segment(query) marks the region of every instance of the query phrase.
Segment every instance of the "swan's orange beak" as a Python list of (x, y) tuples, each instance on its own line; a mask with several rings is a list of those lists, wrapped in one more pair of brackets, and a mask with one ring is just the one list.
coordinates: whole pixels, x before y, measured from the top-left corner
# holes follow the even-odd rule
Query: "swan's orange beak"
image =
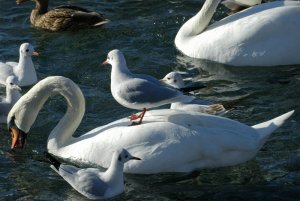
[(26, 142), (27, 136), (28, 135), (24, 132), (15, 127), (11, 128), (10, 129), (12, 137), (12, 140), (11, 149), (22, 148), (23, 148)]
[(102, 64), (102, 65), (106, 65), (109, 64), (108, 58), (107, 60), (105, 60)]

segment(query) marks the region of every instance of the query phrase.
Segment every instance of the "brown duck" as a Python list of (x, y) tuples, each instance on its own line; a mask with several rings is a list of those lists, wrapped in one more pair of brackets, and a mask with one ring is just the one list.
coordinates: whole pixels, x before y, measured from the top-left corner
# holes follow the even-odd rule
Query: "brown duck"
[[(30, 18), (31, 24), (36, 27), (53, 31), (77, 30), (79, 29), (93, 27), (100, 26), (110, 21), (105, 19), (102, 14), (84, 9), (76, 6), (66, 5), (60, 6), (52, 9), (48, 11), (48, 0), (34, 0), (36, 3), (36, 8), (32, 10)], [(19, 4), (30, 0), (16, 0), (16, 3)]]

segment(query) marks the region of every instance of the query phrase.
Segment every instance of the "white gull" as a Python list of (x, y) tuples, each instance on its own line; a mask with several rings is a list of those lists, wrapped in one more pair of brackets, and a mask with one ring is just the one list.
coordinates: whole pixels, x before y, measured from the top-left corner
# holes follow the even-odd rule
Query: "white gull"
[(177, 90), (162, 84), (159, 80), (151, 76), (142, 74), (135, 74), (131, 73), (127, 67), (126, 61), (123, 53), (119, 50), (116, 49), (109, 52), (106, 61), (102, 64), (108, 64), (112, 65), (111, 78), (111, 92), (114, 98), (117, 102), (125, 107), (138, 110), (144, 110), (140, 115), (132, 115), (129, 119), (134, 120), (140, 118), (140, 122), (133, 122), (133, 126), (134, 125), (140, 124), (147, 109), (156, 107), (160, 106), (174, 102), (187, 102), (191, 101), (194, 97), (185, 95)]
[[(206, 100), (192, 100), (189, 102), (176, 102), (172, 103), (170, 108), (173, 109), (177, 109), (187, 111), (199, 112), (204, 113), (218, 115), (225, 114), (226, 110), (223, 105), (219, 104), (214, 104), (210, 101)], [(162, 79), (161, 80), (162, 82), (171, 86), (177, 89), (181, 89), (185, 87), (183, 79), (180, 73), (176, 72), (170, 72)]]
[(22, 94), (20, 93), (21, 89), (18, 85), (18, 82), (16, 77), (14, 76), (8, 76), (6, 80), (6, 96), (0, 103), (0, 123), (6, 123), (7, 121), (7, 116), (10, 110), (17, 101), (21, 98)]
[(19, 62), (5, 62), (7, 63), (0, 62), (0, 84), (6, 85), (5, 84), (5, 80), (6, 82), (7, 77), (12, 75), (16, 76), (19, 82), (19, 86), (23, 87), (24, 86), (29, 86), (35, 84), (37, 81), (37, 77), (33, 62), (31, 56), (36, 56), (39, 54), (38, 53), (34, 51), (34, 49), (32, 45), (28, 43), (24, 43), (20, 46), (19, 53)]
[[(72, 165), (62, 164), (56, 159), (49, 154), (46, 155), (52, 165), (50, 167), (54, 170), (70, 184), (73, 188), (86, 197), (90, 199), (108, 199), (116, 196), (124, 192), (124, 177), (123, 172), (124, 164), (130, 160), (141, 160), (140, 158), (132, 156), (127, 150), (122, 148), (115, 151), (112, 156), (111, 162), (109, 168), (105, 172), (101, 171), (97, 168), (89, 168), (83, 169), (76, 167)], [(99, 153), (100, 158), (102, 153)]]

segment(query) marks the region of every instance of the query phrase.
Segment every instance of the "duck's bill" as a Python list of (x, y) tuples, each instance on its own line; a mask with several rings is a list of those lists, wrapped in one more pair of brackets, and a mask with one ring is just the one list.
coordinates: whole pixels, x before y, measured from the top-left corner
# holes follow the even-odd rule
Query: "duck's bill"
[(140, 158), (136, 157), (135, 158), (134, 156), (130, 158), (133, 160), (142, 160)]
[(11, 149), (19, 149), (17, 148), (21, 149), (24, 148), (25, 143), (26, 145), (27, 134), (21, 130), (17, 129), (19, 128), (13, 127), (9, 129), (11, 130), (10, 131), (12, 136), (12, 140)]
[(35, 51), (31, 54), (34, 56), (39, 56), (39, 53)]
[(29, 1), (30, 0), (16, 0), (17, 5), (18, 4)]

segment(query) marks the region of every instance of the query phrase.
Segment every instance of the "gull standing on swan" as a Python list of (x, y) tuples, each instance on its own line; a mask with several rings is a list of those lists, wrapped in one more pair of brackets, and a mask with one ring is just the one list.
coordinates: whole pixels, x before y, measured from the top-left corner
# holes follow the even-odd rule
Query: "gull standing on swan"
[[(109, 22), (109, 20), (105, 19), (101, 13), (93, 12), (80, 7), (68, 5), (59, 6), (51, 10), (48, 10), (48, 0), (34, 0), (36, 4), (36, 8), (32, 10), (30, 18), (31, 24), (35, 27), (44, 29), (52, 31), (60, 31), (73, 30), (73, 31), (84, 28), (88, 28), (100, 26)], [(30, 0), (16, 0), (17, 4), (25, 2)]]
[(21, 89), (18, 85), (18, 82), (16, 77), (14, 76), (9, 76), (6, 80), (6, 96), (0, 103), (0, 123), (7, 123), (7, 116), (10, 110), (17, 101), (21, 98), (22, 94), (20, 93)]
[[(46, 155), (48, 159), (52, 164), (50, 167), (55, 171), (69, 183), (73, 188), (86, 197), (90, 199), (108, 199), (116, 196), (124, 192), (124, 177), (123, 172), (124, 164), (130, 160), (142, 160), (139, 158), (131, 155), (127, 150), (123, 149), (118, 149), (113, 153), (110, 165), (108, 169), (104, 172), (102, 172), (97, 168), (91, 168), (81, 169), (76, 167), (72, 165), (62, 164), (59, 161), (49, 154)], [(99, 153), (100, 158), (102, 153)]]
[(253, 159), (270, 135), (278, 128), (295, 112), (291, 111), (271, 120), (252, 126), (252, 127), (230, 119), (218, 116), (185, 111), (168, 109), (152, 110), (146, 113), (143, 124), (135, 126), (128, 126), (128, 118), (123, 118), (96, 128), (78, 137), (72, 137), (81, 121), (85, 110), (85, 100), (79, 87), (72, 80), (59, 76), (54, 76), (43, 79), (30, 89), (12, 108), (7, 119), (8, 125), (12, 125), (12, 149), (23, 147), (26, 136), (35, 121), (40, 110), (51, 95), (61, 95), (66, 99), (67, 109), (65, 114), (49, 135), (47, 145), (48, 152), (63, 159), (89, 164), (95, 164), (108, 169), (114, 151), (120, 148), (125, 148), (131, 155), (142, 157), (142, 161), (132, 161), (124, 165), (124, 172), (130, 173), (149, 174), (167, 172), (188, 172), (202, 168), (211, 168), (235, 165)]
[(155, 78), (151, 76), (142, 74), (132, 74), (127, 67), (126, 61), (123, 53), (119, 50), (115, 49), (108, 53), (107, 60), (102, 63), (105, 64), (109, 64), (112, 66), (111, 77), (111, 92), (114, 98), (117, 102), (125, 107), (138, 110), (144, 110), (141, 114), (137, 115), (133, 115), (129, 118), (132, 120), (141, 119), (137, 122), (132, 122), (132, 125), (137, 125), (142, 123), (142, 120), (146, 112), (149, 108), (157, 107), (174, 102), (189, 102), (194, 98), (191, 96), (187, 96), (177, 90), (171, 88), (164, 85)]
[(19, 82), (19, 86), (23, 87), (24, 86), (29, 86), (35, 84), (37, 81), (37, 77), (33, 62), (31, 56), (36, 56), (40, 55), (36, 52), (35, 53), (33, 46), (29, 43), (24, 43), (20, 45), (19, 54), (19, 62), (5, 62), (7, 63), (0, 62), (0, 84), (4, 84), (5, 86), (7, 77), (12, 75), (16, 77), (18, 77), (17, 78)]
[(200, 11), (193, 17), (186, 22), (179, 30), (175, 38), (175, 44), (178, 50), (190, 57), (214, 61), (220, 63), (236, 66), (270, 66), (285, 65), (300, 64), (299, 47), (300, 49), (300, 2), (292, 1), (278, 1), (261, 4), (250, 8), (225, 18), (208, 26), (211, 19), (220, 1), (221, 0), (206, 0)]
[[(181, 102), (177, 102), (171, 103), (171, 105), (170, 109), (177, 109), (187, 111), (191, 111), (205, 113), (209, 114), (218, 115), (225, 114), (226, 110), (223, 105), (219, 104), (213, 104), (212, 102), (205, 100), (194, 100), (185, 103)], [(170, 72), (160, 81), (177, 89), (185, 88), (184, 87), (184, 82), (182, 76), (177, 72)]]

